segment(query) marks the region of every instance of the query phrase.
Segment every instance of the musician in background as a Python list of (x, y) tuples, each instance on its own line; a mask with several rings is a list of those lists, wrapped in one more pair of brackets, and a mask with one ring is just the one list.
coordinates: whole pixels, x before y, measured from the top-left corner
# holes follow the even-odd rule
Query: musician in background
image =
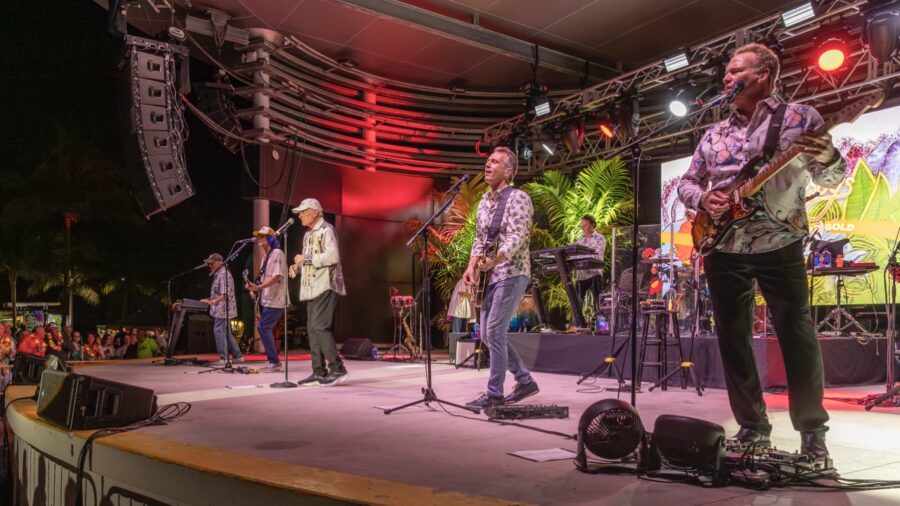
[(237, 308), (234, 290), (234, 280), (231, 273), (224, 263), (222, 255), (213, 252), (203, 262), (209, 267), (212, 280), (209, 297), (200, 300), (209, 305), (209, 313), (214, 322), (214, 334), (219, 360), (211, 365), (222, 365), (227, 363), (231, 353), (233, 363), (239, 363), (245, 361), (231, 330), (230, 321), (237, 316)]
[[(518, 165), (517, 155), (507, 147), (494, 148), (485, 165), (484, 179), (491, 189), (481, 199), (477, 212), (477, 229), (468, 264), (463, 277), (466, 283), (473, 285), (477, 282), (476, 270), (491, 271), (484, 295), (479, 319), (482, 338), (488, 345), (490, 354), (490, 370), (487, 390), (483, 395), (467, 404), (472, 407), (483, 408), (517, 402), (539, 392), (539, 388), (514, 348), (508, 343), (506, 334), (514, 312), (522, 298), (530, 278), (530, 265), (529, 244), (533, 210), (530, 197), (524, 192), (510, 186)], [(517, 383), (512, 393), (504, 398), (504, 381), (507, 368), (514, 376)], [(486, 257), (491, 234), (498, 245), (495, 258)], [(502, 214), (496, 213), (502, 207)]]
[(300, 274), (300, 284), (299, 301), (307, 301), (307, 322), (312, 360), (312, 374), (297, 383), (301, 385), (335, 385), (347, 379), (348, 373), (338, 352), (333, 335), (334, 317), (339, 296), (346, 295), (336, 234), (333, 226), (324, 220), (322, 207), (317, 199), (307, 198), (291, 211), (299, 215), (302, 225), (308, 228), (303, 240), (303, 252), (294, 257), (295, 263), (291, 266), (289, 275), (293, 278)]
[(266, 225), (252, 233), (257, 239), (257, 244), (263, 249), (265, 256), (261, 265), (259, 283), (248, 282), (245, 286), (257, 299), (259, 306), (259, 318), (257, 326), (257, 330), (265, 351), (268, 363), (264, 368), (274, 371), (279, 371), (282, 367), (274, 341), (273, 330), (278, 321), (282, 317), (287, 306), (287, 280), (283, 277), (286, 266), (286, 259), (279, 242), (275, 236), (275, 231)]
[[(750, 218), (736, 225), (704, 261), (731, 408), (741, 429), (734, 437), (747, 445), (770, 446), (771, 425), (768, 419), (751, 342), (754, 292), (752, 281), (756, 280), (769, 306), (785, 364), (790, 400), (790, 417), (795, 430), (801, 432), (801, 453), (819, 459), (828, 457), (825, 434), (828, 415), (823, 406), (824, 373), (821, 352), (810, 314), (806, 272), (800, 242), (809, 233), (804, 198), (810, 175), (819, 186), (834, 187), (842, 180), (846, 165), (827, 132), (817, 131), (824, 123), (816, 109), (806, 105), (786, 104), (780, 128), (772, 130), (778, 136), (775, 155), (797, 145), (804, 153), (774, 176), (754, 198), (762, 198), (763, 208)], [(696, 149), (691, 163), (678, 188), (679, 197), (686, 207), (706, 212), (714, 219), (720, 219), (729, 208), (729, 195), (717, 190), (734, 181), (745, 163), (762, 153), (769, 128), (782, 105), (773, 95), (780, 65), (774, 52), (758, 43), (737, 48), (726, 69), (724, 84), (726, 94), (740, 81), (745, 85), (734, 99), (730, 116), (707, 130)]]
[[(585, 214), (580, 221), (580, 225), (583, 235), (575, 243), (589, 248), (595, 251), (595, 255), (589, 256), (603, 262), (606, 244), (605, 237), (596, 230), (596, 220), (591, 214)], [(601, 267), (596, 269), (581, 269), (575, 271), (576, 286), (579, 297), (583, 302), (588, 291), (592, 294), (593, 305), (596, 307), (599, 303), (599, 296), (602, 290), (602, 279), (603, 271)], [(587, 258), (586, 256), (578, 255), (570, 258)]]

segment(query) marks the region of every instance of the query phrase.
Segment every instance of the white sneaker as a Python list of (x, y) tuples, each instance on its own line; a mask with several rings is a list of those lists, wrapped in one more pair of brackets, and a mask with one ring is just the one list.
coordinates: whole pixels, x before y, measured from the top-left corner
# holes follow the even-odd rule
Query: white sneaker
[(265, 370), (274, 372), (281, 371), (282, 369), (282, 364), (280, 363), (277, 364), (267, 363), (264, 367)]
[(241, 357), (235, 358), (232, 359), (232, 363), (244, 363), (245, 361), (245, 359), (242, 355)]
[(221, 359), (218, 360), (209, 362), (208, 366), (222, 366), (226, 364), (225, 360)]

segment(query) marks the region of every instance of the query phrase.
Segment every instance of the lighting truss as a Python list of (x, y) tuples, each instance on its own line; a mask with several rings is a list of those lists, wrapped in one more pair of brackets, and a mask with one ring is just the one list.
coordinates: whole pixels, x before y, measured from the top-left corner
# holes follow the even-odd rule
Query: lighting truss
[[(657, 61), (554, 101), (553, 114), (530, 121), (522, 114), (486, 127), (480, 143), (490, 145), (501, 144), (516, 132), (539, 130), (574, 114), (583, 114), (608, 108), (623, 93), (636, 89), (643, 95), (667, 90), (672, 82), (694, 72), (699, 72), (710, 62), (727, 60), (730, 52), (738, 46), (754, 41), (768, 45), (781, 44), (785, 49), (780, 82), (783, 99), (812, 105), (825, 112), (832, 106), (856, 96), (900, 85), (900, 58), (895, 56), (891, 61), (880, 64), (859, 44), (858, 33), (863, 21), (861, 11), (867, 2), (863, 0), (839, 0), (822, 3), (819, 17), (796, 24), (786, 31), (778, 14), (688, 49), (689, 66), (680, 71), (668, 73), (662, 60)], [(808, 62), (809, 42), (801, 36), (815, 33), (822, 25), (838, 21), (854, 28), (854, 49), (845, 65), (846, 71), (831, 74), (820, 71)], [(725, 109), (719, 106), (700, 116), (686, 119), (648, 140), (643, 147), (644, 157), (660, 159), (683, 156), (693, 149), (698, 134), (723, 117)], [(620, 136), (614, 139), (603, 138), (597, 131), (586, 134), (580, 155), (560, 150), (555, 157), (533, 157), (522, 174), (533, 175), (549, 169), (568, 171), (576, 170), (624, 146), (630, 139)], [(650, 131), (674, 120), (658, 108), (641, 112), (640, 131)]]

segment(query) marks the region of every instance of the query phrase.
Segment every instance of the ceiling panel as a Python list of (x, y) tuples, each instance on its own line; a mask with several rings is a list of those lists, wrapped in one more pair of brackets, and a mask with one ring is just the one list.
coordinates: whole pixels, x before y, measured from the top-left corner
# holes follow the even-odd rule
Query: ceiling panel
[(346, 44), (351, 47), (371, 51), (372, 48), (377, 48), (379, 53), (386, 57), (404, 61), (422, 49), (439, 42), (441, 38), (437, 38), (432, 34), (425, 31), (385, 19), (377, 19), (361, 31), (351, 40)]
[(280, 2), (263, 2), (252, 0), (224, 0), (220, 3), (227, 3), (231, 2), (238, 3), (245, 9), (260, 20), (264, 21), (265, 24), (257, 24), (256, 27), (263, 27), (273, 29), (277, 28), (283, 19), (292, 11), (302, 4), (304, 0), (284, 0)]
[(423, 48), (405, 61), (423, 67), (438, 68), (450, 74), (459, 74), (492, 58), (497, 56), (497, 53), (452, 40), (442, 38), (434, 43)]
[[(302, 33), (318, 39), (329, 41), (343, 45), (376, 20), (374, 16), (345, 6), (339, 2), (331, 0), (305, 0), (300, 6), (292, 12), (288, 18), (283, 20), (278, 29), (283, 32)], [(253, 0), (262, 2), (279, 3), (272, 0)], [(377, 47), (368, 48), (372, 51), (378, 51)]]

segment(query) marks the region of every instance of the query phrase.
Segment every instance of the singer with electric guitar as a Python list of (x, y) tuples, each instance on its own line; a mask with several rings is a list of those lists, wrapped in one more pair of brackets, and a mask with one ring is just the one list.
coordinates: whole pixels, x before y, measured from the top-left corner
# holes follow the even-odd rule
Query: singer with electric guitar
[[(519, 401), (539, 392), (538, 387), (516, 351), (508, 342), (506, 334), (513, 314), (523, 296), (530, 278), (529, 242), (533, 211), (531, 200), (526, 193), (509, 185), (517, 171), (518, 162), (516, 154), (506, 147), (497, 147), (491, 154), (485, 164), (484, 178), (490, 189), (482, 198), (477, 211), (476, 235), (463, 279), (468, 285), (475, 285), (478, 272), (490, 272), (479, 313), (481, 336), (490, 350), (490, 373), (486, 392), (478, 398), (468, 403), (470, 407), (485, 408)], [(503, 385), (507, 369), (514, 374), (516, 385), (512, 393), (504, 398)], [(497, 246), (496, 256), (488, 255), (488, 245), (496, 241)]]
[[(744, 88), (734, 95), (729, 116), (706, 131), (698, 144), (689, 168), (679, 183), (678, 196), (687, 208), (699, 211), (695, 226), (708, 229), (693, 234), (699, 250), (705, 254), (704, 263), (731, 407), (741, 430), (733, 437), (746, 445), (769, 446), (772, 425), (768, 421), (752, 345), (752, 305), (755, 279), (768, 304), (785, 363), (790, 399), (790, 417), (795, 430), (801, 433), (800, 452), (819, 461), (829, 458), (825, 440), (828, 416), (823, 406), (824, 376), (821, 352), (810, 314), (805, 264), (801, 241), (809, 234), (805, 205), (805, 189), (811, 177), (821, 187), (836, 187), (844, 177), (846, 163), (833, 145), (825, 123), (815, 109), (805, 105), (780, 103), (773, 95), (780, 67), (776, 53), (757, 43), (737, 48), (727, 66), (723, 82), (727, 94), (741, 81)], [(758, 163), (760, 154), (770, 165)]]
[(276, 324), (283, 314), (287, 305), (287, 281), (283, 275), (286, 263), (285, 255), (276, 236), (276, 231), (266, 225), (253, 233), (258, 245), (266, 252), (260, 270), (259, 283), (245, 282), (245, 288), (249, 290), (259, 306), (259, 317), (257, 325), (258, 334), (265, 350), (268, 362), (265, 368), (269, 370), (276, 371), (281, 369), (281, 363), (274, 340), (273, 330)]

